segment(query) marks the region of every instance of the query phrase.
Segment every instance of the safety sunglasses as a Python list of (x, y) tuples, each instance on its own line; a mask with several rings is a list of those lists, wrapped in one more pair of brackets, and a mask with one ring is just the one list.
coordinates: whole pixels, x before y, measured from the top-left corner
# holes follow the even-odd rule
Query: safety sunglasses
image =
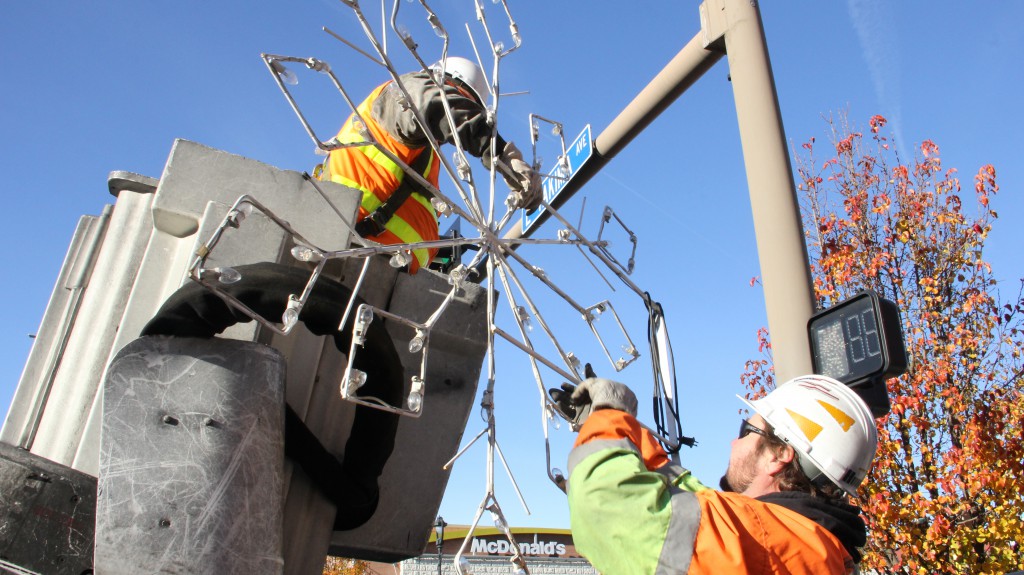
[(767, 433), (766, 430), (757, 427), (753, 425), (747, 420), (742, 420), (739, 431), (738, 438), (741, 439), (752, 433), (767, 437)]

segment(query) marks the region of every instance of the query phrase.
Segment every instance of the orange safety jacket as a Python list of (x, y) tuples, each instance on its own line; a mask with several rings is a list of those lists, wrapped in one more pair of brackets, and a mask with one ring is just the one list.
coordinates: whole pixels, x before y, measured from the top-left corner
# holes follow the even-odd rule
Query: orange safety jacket
[(569, 460), (570, 474), (568, 490), (571, 526), (576, 547), (599, 572), (609, 574), (668, 574), (719, 575), (736, 573), (776, 575), (847, 574), (854, 570), (852, 559), (837, 537), (816, 522), (792, 510), (735, 493), (720, 492), (704, 486), (687, 471), (669, 463), (662, 448), (631, 414), (608, 409), (593, 412), (583, 426)]
[[(366, 145), (343, 148), (331, 151), (325, 165), (324, 173), (319, 177), (362, 191), (362, 197), (358, 219), (363, 220), (389, 198), (399, 187), (407, 176), (404, 170), (371, 142), (376, 142), (410, 166), (423, 153), (432, 154), (421, 175), (436, 188), (438, 184), (439, 160), (430, 147), (410, 147), (399, 142), (372, 117), (373, 104), (390, 82), (375, 89), (357, 108), (358, 116), (352, 113), (336, 136), (336, 141), (343, 144), (367, 142)], [(426, 193), (416, 191), (400, 206), (386, 223), (384, 232), (367, 238), (380, 243), (392, 245), (435, 240), (439, 239), (437, 214)], [(413, 258), (409, 266), (409, 272), (414, 273), (431, 262), (438, 249), (413, 249)]]

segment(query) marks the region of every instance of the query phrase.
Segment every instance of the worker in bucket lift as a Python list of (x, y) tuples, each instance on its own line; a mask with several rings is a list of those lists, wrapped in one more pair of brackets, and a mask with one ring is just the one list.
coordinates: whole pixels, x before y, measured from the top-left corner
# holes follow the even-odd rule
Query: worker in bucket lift
[[(499, 162), (496, 167), (512, 191), (511, 206), (535, 210), (542, 197), (541, 178), (524, 159), (516, 144), (504, 140), (489, 121), (484, 103), (489, 90), (486, 78), (478, 66), (465, 58), (449, 57), (444, 62), (443, 91), (424, 70), (403, 75), (399, 78), (411, 98), (408, 102), (398, 85), (390, 81), (376, 88), (357, 108), (358, 115), (351, 114), (334, 140), (338, 143), (376, 142), (399, 158), (434, 186), (438, 185), (439, 161), (429, 144), (430, 137), (442, 142), (454, 143), (455, 132), (467, 153), (480, 158), (489, 170), (491, 163), (491, 138), (495, 139)], [(437, 214), (429, 192), (376, 147), (369, 144), (332, 150), (317, 176), (362, 191), (362, 198), (356, 230), (361, 236), (383, 244), (403, 244), (439, 239)], [(413, 273), (433, 261), (436, 249), (415, 249), (409, 262), (409, 272)], [(416, 121), (414, 108), (420, 112), (430, 133), (425, 133)], [(442, 99), (446, 98), (454, 122), (449, 122)], [(430, 68), (435, 75), (442, 68), (442, 61)]]
[(876, 451), (877, 437), (874, 421), (867, 405), (848, 387), (826, 376), (803, 376), (783, 384), (762, 399), (744, 402), (755, 415), (742, 421), (738, 438), (733, 440), (728, 467), (718, 491), (706, 487), (684, 469), (670, 463), (660, 445), (636, 420), (636, 398), (626, 385), (599, 378), (588, 378), (568, 394), (551, 393), (563, 411), (591, 407), (569, 458), (570, 477), (568, 491), (571, 526), (576, 547), (599, 572), (611, 575), (669, 573), (705, 574), (762, 573), (794, 574), (853, 573), (860, 558), (859, 548), (866, 543), (866, 528), (858, 508), (847, 502), (870, 469)]

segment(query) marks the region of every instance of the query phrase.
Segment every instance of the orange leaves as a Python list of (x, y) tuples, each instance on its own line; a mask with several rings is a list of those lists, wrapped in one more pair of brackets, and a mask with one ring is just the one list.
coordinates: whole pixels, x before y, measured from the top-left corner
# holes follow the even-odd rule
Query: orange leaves
[[(979, 203), (983, 208), (988, 208), (989, 204), (989, 196), (998, 192), (999, 188), (995, 180), (995, 170), (992, 165), (988, 164), (981, 167), (975, 177), (975, 189)], [(994, 211), (989, 210), (989, 213), (993, 218), (997, 216)]]
[(872, 133), (876, 134), (879, 132), (880, 128), (886, 126), (887, 120), (883, 116), (879, 115), (875, 115), (870, 118), (869, 123)]
[(991, 188), (993, 192), (998, 190), (998, 187), (995, 182), (995, 168), (990, 164), (986, 164), (980, 168), (975, 178), (976, 182), (976, 190), (981, 191), (978, 186)]
[(837, 142), (835, 147), (836, 149), (836, 153), (841, 155), (852, 152), (853, 148), (853, 142), (854, 138), (858, 138), (862, 135), (858, 133), (853, 133)]
[(836, 152), (839, 154), (848, 153), (852, 148), (852, 137), (848, 137), (839, 141), (836, 145)]
[(342, 558), (331, 556), (327, 556), (323, 572), (323, 575), (364, 575), (373, 572), (368, 563), (364, 561), (356, 559)]
[(891, 206), (891, 201), (887, 193), (880, 193), (872, 199), (872, 212), (879, 214), (887, 212)]
[[(862, 488), (860, 500), (871, 530), (863, 571), (918, 573), (1000, 573), (1024, 567), (1010, 542), (1024, 542), (1024, 500), (1019, 486), (1024, 484), (1024, 279), (1015, 300), (1005, 302), (998, 299), (999, 290), (1005, 290), (981, 255), (997, 214), (991, 205), (998, 190), (995, 168), (983, 165), (974, 176), (976, 203), (964, 201), (956, 169), (943, 169), (938, 144), (925, 139), (914, 162), (904, 165), (881, 136), (886, 118), (873, 116), (867, 135), (849, 128), (843, 118), (831, 125), (835, 156), (815, 160), (812, 138), (802, 149), (806, 156), (796, 158), (815, 295), (821, 306), (832, 305), (867, 287), (900, 305), (910, 368), (907, 374), (888, 381), (893, 411), (879, 423), (879, 446), (870, 479)], [(765, 331), (758, 334), (760, 359), (749, 361), (741, 382), (756, 394), (772, 388), (771, 351)]]

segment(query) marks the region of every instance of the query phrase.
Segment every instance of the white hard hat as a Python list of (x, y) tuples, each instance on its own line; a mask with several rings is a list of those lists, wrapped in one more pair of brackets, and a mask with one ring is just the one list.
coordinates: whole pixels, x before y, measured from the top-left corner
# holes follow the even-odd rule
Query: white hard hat
[(779, 386), (765, 397), (751, 402), (741, 397), (744, 402), (774, 428), (775, 435), (794, 448), (804, 473), (813, 481), (823, 475), (852, 496), (856, 496), (856, 489), (870, 470), (877, 446), (877, 433), (873, 417), (866, 403), (849, 387), (827, 376), (811, 375), (794, 378)]
[(443, 61), (438, 61), (431, 68), (439, 71), (444, 63), (444, 73), (449, 76), (464, 83), (474, 94), (482, 105), (486, 102), (486, 97), (490, 92), (488, 83), (486, 77), (480, 68), (473, 62), (463, 57), (452, 56)]

